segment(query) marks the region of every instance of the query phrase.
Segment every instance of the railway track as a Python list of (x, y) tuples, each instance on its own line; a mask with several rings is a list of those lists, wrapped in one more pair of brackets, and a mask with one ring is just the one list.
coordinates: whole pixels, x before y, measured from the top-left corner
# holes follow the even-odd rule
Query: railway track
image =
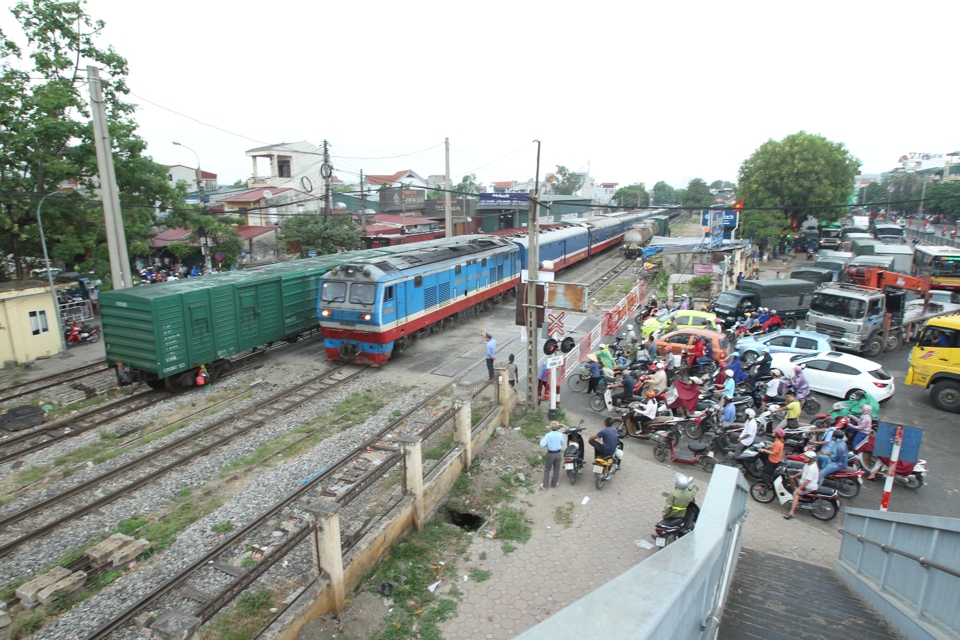
[(178, 438), (92, 479), (35, 504), (0, 520), (0, 557), (5, 556), (26, 543), (34, 541), (85, 514), (111, 503), (130, 492), (151, 482), (198, 457), (204, 455), (238, 437), (249, 432), (352, 379), (368, 368), (345, 365), (315, 376), (309, 380), (261, 400), (257, 406), (239, 415), (228, 416), (207, 426)]
[[(87, 640), (101, 640), (119, 631), (145, 609), (187, 611), (205, 623), (269, 570), (282, 564), (281, 559), (308, 539), (312, 529), (309, 523), (303, 519), (288, 530), (287, 538), (269, 555), (269, 561), (259, 561), (255, 567), (238, 575), (221, 560), (236, 554), (237, 547), (248, 547), (251, 540), (262, 539), (265, 530), (272, 530), (279, 514), (290, 513), (317, 499), (318, 489), (335, 481), (344, 473), (356, 468), (358, 459), (372, 451), (386, 454), (381, 462), (359, 477), (354, 476), (354, 483), (349, 490), (337, 495), (334, 501), (344, 507), (362, 495), (362, 491), (391, 472), (402, 461), (399, 446), (393, 442), (398, 435), (418, 434), (426, 441), (436, 434), (441, 427), (452, 419), (456, 410), (452, 406), (438, 415), (430, 406), (447, 389), (459, 382), (452, 381), (407, 412), (398, 417), (328, 468), (308, 480), (299, 488), (263, 511), (244, 527), (231, 533), (229, 537), (185, 568), (166, 580), (131, 606), (87, 636)], [(217, 594), (195, 594), (189, 586), (191, 582), (210, 584), (210, 577), (197, 578), (202, 574), (208, 574), (219, 571), (223, 587)], [(343, 552), (349, 550), (377, 518), (370, 516), (344, 539)], [(483, 392), (490, 381), (483, 381), (470, 390), (473, 398)], [(287, 607), (283, 607), (275, 612), (273, 620), (282, 615)], [(369, 505), (357, 505), (364, 514), (371, 510)], [(293, 598), (287, 598), (287, 604), (293, 603)]]
[(601, 290), (627, 269), (635, 260), (625, 258), (606, 271), (601, 274), (588, 284), (588, 289), (592, 295)]
[(19, 384), (0, 392), (0, 404), (48, 389), (80, 380), (106, 369), (106, 364), (102, 362), (98, 362)]

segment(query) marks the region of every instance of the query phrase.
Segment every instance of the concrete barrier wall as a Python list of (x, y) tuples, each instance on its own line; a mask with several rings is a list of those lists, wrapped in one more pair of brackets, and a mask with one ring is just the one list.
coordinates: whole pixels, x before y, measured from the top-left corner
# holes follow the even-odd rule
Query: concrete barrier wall
[(748, 486), (736, 468), (718, 465), (713, 473), (695, 531), (655, 554), (519, 636), (523, 640), (580, 640), (589, 628), (589, 636), (611, 640), (624, 639), (683, 640), (713, 637), (716, 620), (710, 620), (722, 608), (725, 591), (732, 577), (740, 547), (740, 523), (745, 513)]
[(957, 595), (960, 591), (960, 519), (846, 508), (840, 554), (833, 567), (841, 578), (865, 599), (898, 630), (910, 639), (929, 639), (960, 638), (960, 610), (957, 606)]

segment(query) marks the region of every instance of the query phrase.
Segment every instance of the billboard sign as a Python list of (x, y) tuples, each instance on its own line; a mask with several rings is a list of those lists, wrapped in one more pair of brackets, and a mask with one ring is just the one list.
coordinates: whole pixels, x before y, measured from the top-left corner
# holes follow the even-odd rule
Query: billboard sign
[(380, 203), (380, 211), (384, 213), (407, 212), (417, 212), (423, 210), (426, 200), (425, 196), (426, 192), (422, 189), (411, 189), (390, 188), (379, 191)]
[(479, 193), (479, 206), (484, 207), (507, 207), (511, 208), (518, 207), (529, 207), (529, 202), (528, 195), (524, 193)]
[(722, 246), (724, 226), (723, 224), (724, 216), (722, 210), (712, 209), (702, 211), (701, 220), (703, 230), (705, 238), (709, 239), (709, 247), (712, 249)]
[[(727, 231), (738, 228), (739, 224), (739, 216), (740, 212), (736, 210), (731, 209), (723, 211), (723, 226)], [(715, 210), (709, 209), (711, 210), (703, 210), (701, 216), (701, 227), (710, 227), (709, 218), (710, 212)]]

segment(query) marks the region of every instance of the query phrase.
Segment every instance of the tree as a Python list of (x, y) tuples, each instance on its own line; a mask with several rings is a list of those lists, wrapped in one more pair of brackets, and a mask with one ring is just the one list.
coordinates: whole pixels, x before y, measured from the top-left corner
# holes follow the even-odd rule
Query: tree
[(553, 183), (553, 192), (560, 195), (573, 195), (582, 185), (582, 180), (580, 175), (572, 172), (566, 167), (562, 165), (558, 165), (555, 174), (555, 180)]
[(238, 179), (229, 187), (233, 188), (247, 188), (247, 184), (246, 180)]
[(659, 181), (654, 185), (652, 193), (652, 201), (655, 206), (676, 204), (674, 188), (663, 181)]
[(695, 178), (689, 182), (685, 193), (683, 203), (685, 207), (708, 208), (714, 204), (714, 200), (709, 188), (705, 181), (699, 178)]
[(451, 197), (452, 199), (459, 196), (464, 193), (478, 194), (482, 191), (482, 187), (476, 181), (476, 174), (468, 174), (463, 176), (460, 182), (452, 187), (452, 190), (459, 193)]
[(614, 201), (623, 206), (647, 207), (650, 203), (650, 196), (645, 187), (644, 183), (638, 182), (618, 189), (614, 196)]
[(86, 79), (83, 70), (88, 63), (97, 66), (109, 80), (103, 81), (104, 106), (114, 147), (113, 154), (125, 231), (131, 255), (150, 255), (148, 246), (157, 207), (165, 209), (178, 199), (178, 192), (168, 184), (167, 169), (142, 154), (147, 145), (136, 133), (137, 126), (132, 117), (134, 106), (121, 100), (128, 91), (125, 81), (128, 63), (111, 48), (100, 49), (94, 40), (105, 25), (86, 14), (83, 2), (60, 2), (53, 0), (19, 1), (11, 11), (23, 30), (24, 50), (0, 31), (0, 204), (0, 249), (13, 254), (16, 274), (23, 277), (23, 258), (41, 253), (35, 215), (38, 198), (57, 189), (65, 180), (76, 180), (81, 190), (69, 196), (50, 198), (43, 206), (44, 231), (52, 254), (80, 270), (96, 272), (108, 285), (109, 266), (103, 210), (97, 194), (98, 174), (90, 113), (84, 94)]
[[(207, 246), (207, 256), (218, 252), (224, 255), (224, 261), (228, 266), (239, 263), (239, 255), (243, 249), (243, 244), (235, 227), (245, 223), (244, 218), (232, 216), (222, 216), (202, 211), (200, 205), (182, 207), (168, 213), (165, 223), (170, 227), (187, 229), (192, 232), (186, 237), (191, 243), (196, 243)], [(170, 249), (178, 257), (177, 253)]]
[(709, 185), (710, 189), (722, 189), (733, 188), (735, 187), (734, 183), (728, 181), (720, 180), (715, 180)]
[[(821, 136), (800, 131), (779, 141), (769, 140), (759, 147), (740, 167), (736, 197), (745, 203), (742, 217), (744, 233), (756, 237), (766, 237), (770, 229), (777, 229), (776, 236), (785, 228), (797, 228), (808, 215), (814, 215), (822, 221), (835, 221), (845, 214), (845, 209), (839, 207), (819, 209), (815, 207), (843, 204), (848, 200), (860, 162), (850, 154), (842, 143), (834, 143)], [(760, 216), (750, 208), (768, 208), (777, 208)]]
[(873, 205), (868, 208), (875, 209), (886, 208), (888, 200), (888, 195), (887, 188), (882, 183), (874, 182), (867, 185), (863, 190), (863, 194), (858, 201), (860, 204)]
[(943, 215), (955, 222), (960, 218), (960, 182), (942, 182), (927, 185), (924, 203), (924, 212), (936, 215)]
[(336, 215), (324, 216), (317, 212), (307, 212), (290, 217), (284, 222), (280, 235), (280, 241), (287, 245), (298, 245), (302, 254), (312, 248), (319, 255), (334, 253), (340, 250), (352, 250), (359, 247), (362, 234), (361, 228), (353, 222), (349, 215)]

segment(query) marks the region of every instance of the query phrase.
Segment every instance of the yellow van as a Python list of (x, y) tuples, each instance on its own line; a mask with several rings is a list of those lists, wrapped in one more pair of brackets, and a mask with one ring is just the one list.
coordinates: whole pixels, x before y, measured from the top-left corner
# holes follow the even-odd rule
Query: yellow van
[(905, 381), (907, 385), (924, 386), (930, 389), (932, 402), (938, 408), (945, 411), (960, 413), (960, 313), (933, 318), (926, 323), (912, 352)]

